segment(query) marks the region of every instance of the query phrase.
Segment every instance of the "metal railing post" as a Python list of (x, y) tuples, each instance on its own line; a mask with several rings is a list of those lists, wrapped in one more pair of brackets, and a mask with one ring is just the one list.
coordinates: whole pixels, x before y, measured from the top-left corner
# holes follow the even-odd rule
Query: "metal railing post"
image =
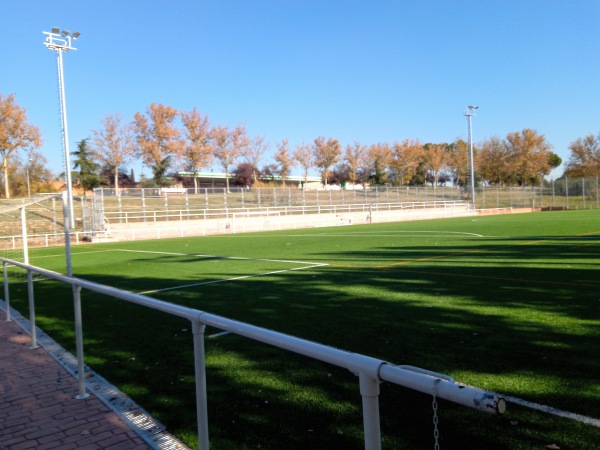
[(360, 391), (362, 398), (364, 433), (365, 450), (381, 450), (381, 434), (380, 427), (379, 404), (378, 398), (380, 391), (379, 387), (380, 381), (372, 378), (361, 372), (359, 376)]
[(81, 302), (81, 287), (77, 285), (73, 285), (74, 310), (76, 343), (76, 347), (78, 370), (78, 382), (79, 392), (75, 399), (85, 399), (90, 395), (86, 393), (85, 382), (84, 357), (83, 332)]
[(30, 316), (31, 334), (32, 342), (30, 348), (35, 349), (39, 347), (37, 343), (37, 335), (35, 318), (35, 304), (34, 299), (33, 278), (31, 269), (27, 269), (28, 296), (29, 304)]
[(11, 311), (9, 293), (8, 270), (8, 264), (5, 262), (3, 262), (3, 267), (4, 289), (4, 299), (6, 306), (6, 321), (11, 321)]
[(194, 349), (195, 382), (196, 392), (196, 405), (198, 436), (198, 446), (199, 450), (209, 450), (209, 445), (208, 414), (207, 407), (206, 373), (205, 360), (204, 334), (206, 326), (198, 321), (193, 319), (192, 326)]

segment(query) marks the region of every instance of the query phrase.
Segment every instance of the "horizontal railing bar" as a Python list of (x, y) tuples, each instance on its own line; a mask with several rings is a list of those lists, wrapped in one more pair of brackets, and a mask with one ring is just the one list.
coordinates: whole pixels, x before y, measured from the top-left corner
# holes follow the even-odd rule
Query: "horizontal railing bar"
[(193, 309), (149, 297), (139, 294), (137, 294), (75, 277), (71, 277), (52, 271), (5, 258), (0, 258), (3, 261), (9, 264), (38, 273), (46, 277), (70, 284), (73, 286), (78, 286), (99, 293), (117, 298), (181, 317), (190, 320), (194, 320), (198, 315), (198, 310)]

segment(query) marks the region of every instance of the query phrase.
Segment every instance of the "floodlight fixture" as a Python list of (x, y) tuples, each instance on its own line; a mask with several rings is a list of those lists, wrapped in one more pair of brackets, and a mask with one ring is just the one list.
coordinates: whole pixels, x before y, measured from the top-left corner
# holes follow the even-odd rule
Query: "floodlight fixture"
[(63, 52), (77, 49), (71, 46), (71, 40), (80, 36), (79, 32), (72, 33), (66, 29), (61, 31), (58, 27), (53, 27), (51, 32), (42, 32), (47, 36), (44, 44), (48, 49), (56, 51), (57, 55), (59, 94), (60, 98), (62, 135), (64, 154), (67, 193), (69, 221), (71, 229), (75, 228), (72, 187), (71, 169), (68, 132), (64, 79), (62, 56)]

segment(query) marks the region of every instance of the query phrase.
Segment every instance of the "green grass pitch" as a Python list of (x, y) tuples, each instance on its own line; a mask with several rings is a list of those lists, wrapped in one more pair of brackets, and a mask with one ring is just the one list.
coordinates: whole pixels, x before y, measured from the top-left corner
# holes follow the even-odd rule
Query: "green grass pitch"
[[(600, 215), (599, 211), (568, 211), (297, 230), (152, 241), (73, 246), (74, 276), (202, 310), (398, 364), (413, 365), (453, 376), (457, 381), (600, 421)], [(216, 336), (220, 330), (208, 329), (206, 342), (211, 449), (271, 449), (362, 448), (362, 420), (357, 378), (348, 372), (229, 334)], [(82, 292), (86, 362), (146, 408), (172, 432), (194, 447), (196, 441), (191, 325), (185, 321), (86, 291)], [(507, 415), (494, 417), (443, 401), (438, 406), (442, 449), (532, 449), (554, 444), (564, 449), (598, 449), (600, 427), (509, 403)], [(380, 400), (384, 449), (433, 448), (432, 397), (384, 383)], [(35, 284), (38, 326), (74, 353), (72, 298), (70, 289), (47, 280)], [(30, 263), (64, 273), (65, 262), (62, 248), (30, 249)], [(26, 284), (11, 285), (11, 304), (27, 315)]]

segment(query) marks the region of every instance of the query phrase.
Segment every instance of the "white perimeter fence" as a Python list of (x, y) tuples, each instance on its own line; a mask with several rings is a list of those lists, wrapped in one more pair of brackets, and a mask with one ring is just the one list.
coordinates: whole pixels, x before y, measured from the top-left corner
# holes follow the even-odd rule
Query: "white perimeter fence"
[[(336, 207), (358, 205), (376, 205), (447, 201), (470, 203), (472, 199), (469, 192), (459, 187), (397, 186), (369, 186), (365, 189), (341, 189), (337, 186), (331, 186), (327, 190), (304, 190), (292, 187), (230, 188), (183, 188), (173, 189), (145, 188), (126, 188), (122, 189), (98, 188), (93, 191), (93, 210), (104, 215), (112, 224), (131, 221), (146, 222), (177, 219), (200, 219), (219, 212), (242, 210), (253, 211), (274, 208), (281, 211), (287, 208), (288, 214), (309, 213), (316, 210), (332, 210)], [(600, 180), (596, 178), (578, 178), (544, 181), (543, 186), (507, 187), (489, 186), (477, 187), (475, 191), (475, 209), (514, 208), (600, 209)]]
[(4, 300), (6, 304), (7, 320), (11, 320), (8, 273), (7, 268), (11, 264), (27, 271), (29, 307), (33, 348), (37, 347), (33, 273), (72, 285), (73, 293), (79, 394), (75, 397), (79, 399), (87, 397), (85, 372), (81, 296), (82, 289), (86, 289), (186, 319), (190, 321), (193, 333), (197, 421), (199, 450), (209, 450), (209, 429), (208, 424), (204, 332), (207, 325), (213, 327), (346, 369), (358, 377), (358, 386), (362, 399), (364, 442), (366, 450), (381, 450), (381, 439), (379, 405), (380, 383), (385, 381), (489, 413), (502, 414), (506, 407), (505, 400), (496, 394), (456, 383), (451, 377), (410, 366), (396, 366), (381, 360), (331, 347), (194, 309), (174, 304), (58, 273), (4, 258), (0, 258), (3, 264), (4, 280)]
[[(299, 207), (270, 207), (259, 210), (246, 208), (199, 210), (183, 210), (155, 211), (150, 215), (140, 216), (134, 212), (125, 212), (120, 216), (124, 219), (116, 224), (105, 219), (99, 227), (82, 231), (69, 231), (70, 238), (75, 246), (93, 241), (98, 242), (128, 241), (176, 237), (199, 236), (264, 231), (392, 222), (468, 216), (474, 214), (467, 203), (459, 201), (429, 201), (423, 202), (386, 203)], [(64, 230), (59, 233), (55, 225), (51, 233), (27, 233), (28, 247), (43, 247), (65, 245)], [(0, 235), (0, 249), (23, 249), (23, 235)], [(64, 221), (59, 226), (64, 227)]]

